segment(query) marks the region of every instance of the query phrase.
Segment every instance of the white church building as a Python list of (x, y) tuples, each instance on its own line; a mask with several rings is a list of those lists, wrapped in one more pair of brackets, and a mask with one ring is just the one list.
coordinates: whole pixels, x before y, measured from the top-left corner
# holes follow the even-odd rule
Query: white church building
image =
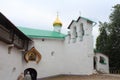
[(58, 15), (57, 17), (53, 23), (54, 30), (52, 31), (35, 29), (23, 27), (17, 27), (10, 21), (1, 13), (0, 14), (0, 49), (1, 53), (0, 60), (0, 80), (16, 80), (19, 75), (23, 72), (25, 74), (29, 71), (34, 80), (35, 80), (35, 77), (40, 78), (57, 75), (89, 75), (93, 74), (95, 70), (94, 65), (94, 61), (93, 42), (92, 29), (95, 24), (93, 21), (86, 18), (80, 16), (77, 20), (73, 20), (68, 27), (69, 30), (67, 35), (61, 33), (62, 23), (59, 19)]

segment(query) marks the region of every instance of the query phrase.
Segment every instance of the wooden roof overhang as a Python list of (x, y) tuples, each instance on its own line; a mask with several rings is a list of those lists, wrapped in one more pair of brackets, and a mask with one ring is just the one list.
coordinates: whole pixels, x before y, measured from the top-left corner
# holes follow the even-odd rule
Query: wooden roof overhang
[[(27, 42), (27, 46), (28, 46), (28, 42), (33, 41), (29, 38), (23, 33), (9, 20), (0, 12), (0, 29), (1, 31), (0, 31), (1, 33), (0, 33), (0, 40), (2, 40), (4, 42), (8, 44), (14, 44), (15, 46), (22, 49), (24, 47), (25, 42)], [(21, 39), (22, 40), (23, 46), (19, 46), (19, 45), (15, 44), (16, 42), (15, 42), (15, 36), (17, 36), (17, 38)], [(6, 36), (4, 36), (5, 35), (4, 32), (7, 34)], [(8, 38), (5, 37), (7, 36)], [(8, 36), (8, 35), (10, 35)], [(3, 33), (2, 32), (3, 32)], [(11, 38), (10, 37), (11, 37)], [(9, 38), (9, 39), (8, 38)]]

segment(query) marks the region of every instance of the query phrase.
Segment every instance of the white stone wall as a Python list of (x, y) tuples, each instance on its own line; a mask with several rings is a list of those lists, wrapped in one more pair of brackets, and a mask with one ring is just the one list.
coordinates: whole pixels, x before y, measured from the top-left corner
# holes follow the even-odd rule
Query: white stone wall
[(87, 20), (86, 20), (82, 18), (78, 21), (77, 25), (80, 26), (81, 23), (83, 23), (83, 26), (85, 31), (85, 35), (92, 35), (92, 28), (93, 28), (92, 24), (88, 23)]
[[(70, 36), (68, 36), (66, 37), (65, 46), (65, 50), (66, 52), (65, 53), (67, 62), (66, 60), (67, 65), (66, 63), (66, 70), (68, 70), (64, 73), (68, 74), (72, 74), (83, 75), (81, 74), (86, 75), (88, 75), (93, 73), (93, 55), (94, 57), (93, 48), (93, 43), (92, 28), (92, 24), (88, 23), (87, 24), (87, 20), (81, 18), (78, 22), (73, 22), (70, 27)], [(84, 34), (85, 35), (82, 35), (81, 24), (81, 23), (83, 24)], [(74, 27), (76, 27), (76, 30), (77, 36), (74, 36), (74, 30), (75, 32)]]
[(22, 53), (19, 51), (17, 51), (19, 50), (13, 47), (11, 50), (10, 55), (8, 52), (8, 44), (6, 44), (2, 42), (0, 42), (0, 80), (17, 80), (18, 75), (21, 73), (23, 65), (22, 64)]
[[(83, 75), (87, 75), (92, 74), (93, 70), (93, 45), (91, 45), (92, 41), (89, 40), (93, 40), (89, 38), (90, 39), (85, 40), (87, 39), (85, 39), (82, 41), (74, 43), (67, 43), (65, 47), (65, 52), (66, 50), (65, 55), (67, 57), (63, 57), (66, 58), (67, 61), (65, 62), (68, 63), (64, 65), (66, 65), (66, 70), (68, 70), (64, 73), (68, 74), (72, 74)], [(89, 45), (88, 43), (89, 41)]]
[[(93, 52), (92, 45), (90, 45), (91, 41), (92, 38), (86, 37), (87, 38), (83, 41), (74, 43), (66, 43), (62, 40), (49, 39), (45, 39), (43, 42), (42, 39), (34, 39), (34, 47), (39, 51), (42, 56), (42, 58), (39, 64), (37, 64), (34, 62), (30, 62), (26, 64), (25, 63), (24, 69), (31, 68), (35, 68), (38, 73), (38, 78), (50, 76), (62, 74), (79, 75), (87, 75), (92, 74), (93, 70)], [(88, 44), (87, 42), (89, 42), (89, 45)], [(88, 38), (90, 39), (87, 39)]]
[[(101, 53), (97, 53), (95, 54), (96, 60), (96, 67), (97, 71), (99, 71), (103, 73), (109, 73), (109, 61), (108, 57), (104, 55)], [(103, 57), (105, 60), (105, 64), (101, 64), (100, 61), (100, 57)]]
[[(26, 64), (25, 62), (24, 67), (24, 69), (31, 68), (32, 68), (36, 69), (39, 78), (44, 77), (56, 75), (62, 74), (77, 75), (89, 75), (93, 73), (93, 55), (94, 57), (93, 50), (93, 44), (92, 29), (92, 25), (88, 23), (87, 22), (87, 21), (83, 19), (83, 21), (81, 18), (81, 20), (76, 23), (77, 22), (73, 22), (73, 23), (70, 28), (70, 32), (69, 32), (71, 36), (66, 37), (66, 39), (65, 40), (53, 39), (33, 39), (34, 43), (34, 47), (39, 51), (42, 56), (42, 58), (39, 64), (37, 64), (34, 62), (30, 62)], [(83, 23), (83, 26), (85, 34), (83, 35), (81, 35), (80, 24)], [(77, 36), (74, 35), (74, 27), (76, 27)], [(78, 37), (82, 37), (82, 40), (79, 40)], [(75, 40), (75, 41), (73, 40), (74, 38)]]
[[(88, 23), (87, 24), (87, 20), (81, 18), (78, 22), (73, 22), (73, 23), (70, 28), (70, 33), (69, 31), (70, 36), (66, 37), (65, 40), (57, 39), (50, 39), (52, 38), (44, 39), (33, 39), (33, 44), (29, 46), (29, 49), (34, 46), (40, 53), (42, 57), (40, 62), (38, 64), (34, 62), (32, 62), (26, 63), (24, 59), (24, 54), (14, 47), (11, 50), (9, 55), (8, 50), (8, 44), (6, 44), (2, 42), (0, 42), (0, 48), (1, 52), (0, 61), (0, 80), (16, 80), (21, 72), (24, 72), (25, 69), (30, 68), (34, 68), (37, 72), (38, 73), (37, 76), (39, 78), (45, 77), (62, 74), (77, 75), (89, 75), (93, 73), (93, 55), (94, 57), (93, 50), (93, 45), (92, 28), (92, 24)], [(84, 34), (83, 36), (81, 28), (81, 23), (83, 24)], [(109, 69), (105, 66), (101, 65), (97, 65), (105, 69)], [(56, 31), (59, 31), (60, 29), (61, 28), (56, 28)]]
[[(39, 78), (51, 76), (56, 75), (62, 74), (75, 75), (88, 75), (92, 74), (94, 70), (93, 69), (93, 59), (94, 55), (93, 50), (93, 43), (92, 28), (92, 24), (88, 23), (87, 20), (81, 18), (78, 22), (73, 22), (70, 28), (69, 36), (66, 37), (65, 40), (55, 39), (47, 38), (49, 39), (43, 39), (37, 38), (39, 39), (33, 39), (34, 43), (34, 47), (39, 51), (42, 57), (41, 62), (37, 64), (34, 62), (30, 62), (28, 63), (24, 62), (24, 70), (28, 68), (33, 68), (37, 71), (38, 75), (37, 77)], [(84, 34), (83, 36), (82, 32), (81, 23), (83, 24)], [(32, 46), (28, 47), (31, 48)]]
[(64, 42), (63, 40), (53, 39), (44, 39), (44, 41), (41, 40), (43, 39), (33, 39), (34, 43), (34, 47), (39, 51), (42, 57), (40, 62), (38, 63), (40, 64), (33, 63), (35, 62), (30, 62), (24, 65), (24, 69), (28, 68), (32, 68), (36, 69), (39, 78), (44, 77), (51, 76), (55, 75), (62, 74), (65, 69), (64, 64), (66, 64), (64, 58), (65, 57), (64, 54)]

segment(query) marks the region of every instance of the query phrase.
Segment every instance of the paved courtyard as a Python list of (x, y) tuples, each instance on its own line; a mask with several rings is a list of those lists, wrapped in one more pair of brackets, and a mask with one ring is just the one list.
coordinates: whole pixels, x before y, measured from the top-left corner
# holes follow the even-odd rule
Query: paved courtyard
[(51, 77), (40, 79), (37, 80), (120, 80), (120, 75), (114, 75), (110, 74), (110, 75), (101, 74), (97, 74), (97, 75), (83, 76), (76, 75), (78, 76), (74, 75), (62, 75)]

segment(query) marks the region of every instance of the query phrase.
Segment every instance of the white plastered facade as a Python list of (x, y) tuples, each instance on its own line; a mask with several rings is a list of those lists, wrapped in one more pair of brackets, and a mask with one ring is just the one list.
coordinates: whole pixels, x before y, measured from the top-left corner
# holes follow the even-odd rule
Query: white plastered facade
[[(102, 73), (109, 73), (109, 60), (107, 56), (101, 53), (96, 53), (95, 55), (96, 61), (95, 59), (96, 63), (96, 70)], [(101, 59), (102, 57), (103, 61), (101, 63)]]
[(0, 59), (1, 59), (0, 62), (0, 80), (16, 80), (23, 69), (23, 57), (21, 56), (23, 56), (21, 51), (20, 51), (16, 48), (14, 47), (9, 50), (8, 49), (9, 46), (10, 48), (9, 44), (4, 43), (0, 41), (0, 50), (1, 54)]
[[(37, 72), (37, 77), (40, 78), (57, 75), (63, 74), (72, 75), (88, 75), (93, 74), (93, 59), (94, 55), (93, 50), (93, 42), (92, 29), (93, 25), (86, 20), (81, 18), (76, 23), (76, 21), (71, 24), (70, 28), (69, 35), (65, 37), (65, 39), (46, 38), (45, 37), (43, 41), (43, 38), (33, 38), (33, 45), (32, 43), (29, 47), (30, 50), (33, 46), (38, 50), (42, 57), (40, 62), (38, 64), (35, 62), (31, 61), (27, 63), (25, 62), (24, 58), (24, 54), (16, 48), (14, 46), (11, 50), (10, 55), (8, 52), (8, 44), (6, 44), (2, 42), (0, 42), (1, 45), (0, 46), (1, 53), (0, 60), (1, 58), (0, 65), (0, 80), (16, 80), (18, 76), (21, 72), (25, 72), (23, 71), (28, 68), (32, 68), (36, 70)], [(83, 27), (81, 31), (81, 26)], [(83, 33), (84, 30), (84, 35)]]
[[(39, 38), (35, 39), (35, 37), (33, 40), (34, 44), (33, 44), (35, 48), (39, 51), (42, 56), (42, 57), (41, 61), (37, 64), (33, 63), (35, 62), (30, 62), (24, 65), (24, 69), (30, 68), (34, 68), (38, 73), (38, 77), (43, 78), (41, 77), (46, 77), (51, 76), (63, 74), (72, 75), (89, 75), (93, 73), (93, 58), (94, 54), (93, 51), (93, 44), (92, 27), (93, 27), (92, 24), (88, 23), (87, 20), (83, 19), (78, 20), (80, 21), (74, 23), (74, 21), (70, 27), (70, 31), (69, 32), (71, 36), (66, 36), (66, 38), (65, 39), (61, 39), (45, 38), (44, 40)], [(82, 23), (83, 25), (84, 31), (84, 35), (81, 34), (82, 32), (80, 24)], [(77, 36), (74, 35), (74, 31), (77, 33)], [(74, 27), (76, 27), (76, 31), (74, 29)], [(72, 40), (75, 39), (75, 41)]]

